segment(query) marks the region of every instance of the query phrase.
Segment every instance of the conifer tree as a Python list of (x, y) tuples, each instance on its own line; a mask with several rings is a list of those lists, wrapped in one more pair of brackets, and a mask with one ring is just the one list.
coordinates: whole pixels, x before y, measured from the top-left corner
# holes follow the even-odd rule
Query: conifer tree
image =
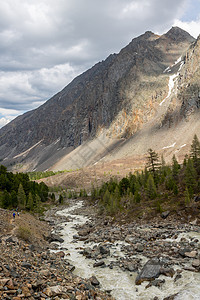
[(152, 173), (154, 180), (155, 182), (156, 180), (156, 176), (157, 178), (156, 173), (157, 171), (160, 166), (158, 155), (156, 152), (151, 149), (148, 150), (147, 165), (147, 169)]
[(189, 205), (190, 201), (190, 194), (188, 188), (186, 187), (184, 195), (185, 195), (185, 205)]
[(18, 206), (23, 209), (25, 209), (26, 205), (26, 197), (22, 184), (20, 183), (19, 185), (17, 197), (18, 201)]
[(193, 160), (196, 161), (199, 157), (200, 159), (200, 143), (196, 134), (195, 133), (191, 146), (190, 155)]
[(105, 208), (107, 206), (110, 205), (110, 193), (108, 189), (107, 189), (103, 197), (103, 202)]
[(118, 208), (119, 210), (120, 204), (120, 192), (118, 186), (116, 186), (114, 191), (114, 195), (116, 208)]
[(59, 196), (59, 204), (63, 204), (64, 200), (63, 196), (62, 195), (61, 193)]
[(41, 203), (41, 199), (38, 194), (35, 196), (34, 206), (34, 210), (37, 212), (41, 211), (40, 210)]
[(173, 155), (172, 162), (172, 174), (174, 179), (177, 180), (178, 174), (180, 169), (180, 165), (179, 165), (175, 155)]
[(34, 202), (33, 197), (31, 192), (29, 192), (27, 203), (27, 208), (32, 211), (33, 211), (34, 206)]
[(141, 197), (140, 193), (138, 189), (136, 189), (134, 195), (134, 199), (135, 203), (140, 203), (141, 199)]
[(193, 160), (195, 169), (196, 169), (199, 174), (200, 172), (200, 143), (196, 134), (195, 134), (191, 145), (190, 156)]
[(157, 192), (156, 193), (156, 188), (153, 177), (150, 173), (147, 181), (146, 195), (147, 193), (148, 198), (153, 199), (155, 199)]
[(192, 197), (194, 192), (195, 192), (195, 189), (197, 185), (197, 173), (194, 167), (193, 160), (192, 160), (189, 158), (187, 162), (186, 168), (185, 171), (185, 175), (186, 187), (187, 187), (190, 194), (190, 197)]

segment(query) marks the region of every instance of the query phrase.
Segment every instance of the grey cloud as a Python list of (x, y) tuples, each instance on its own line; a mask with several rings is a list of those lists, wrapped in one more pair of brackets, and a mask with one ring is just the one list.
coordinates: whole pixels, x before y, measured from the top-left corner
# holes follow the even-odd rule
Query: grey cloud
[(133, 0), (63, 0), (36, 0), (32, 1), (22, 0), (0, 0), (0, 84), (0, 108), (14, 108), (26, 110), (49, 98), (63, 87), (78, 74), (90, 67), (95, 63), (104, 59), (111, 53), (117, 52), (135, 37), (147, 30), (151, 30), (155, 32), (162, 32), (168, 30), (173, 24), (174, 20), (180, 16), (188, 0)]

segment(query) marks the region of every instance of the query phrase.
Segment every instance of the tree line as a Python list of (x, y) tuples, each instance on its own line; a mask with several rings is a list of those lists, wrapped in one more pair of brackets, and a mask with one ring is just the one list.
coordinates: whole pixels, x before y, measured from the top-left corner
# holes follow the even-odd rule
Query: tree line
[(149, 200), (155, 200), (158, 211), (162, 211), (161, 203), (172, 199), (175, 201), (181, 200), (187, 206), (193, 198), (200, 193), (200, 142), (195, 134), (191, 146), (190, 154), (186, 155), (183, 163), (179, 164), (174, 154), (173, 156), (171, 164), (167, 165), (163, 157), (160, 160), (157, 153), (151, 149), (148, 150), (147, 163), (145, 169), (141, 172), (136, 172), (135, 174), (129, 173), (130, 174), (119, 181), (112, 177), (109, 182), (103, 183), (100, 188), (92, 186), (91, 193), (91, 201), (97, 201), (100, 211), (100, 212), (112, 215), (125, 209), (131, 210), (134, 206), (134, 209), (139, 203), (148, 206)]
[(8, 172), (6, 167), (0, 164), (0, 207), (3, 208), (15, 209), (16, 208), (39, 212), (40, 206), (41, 203), (47, 201), (48, 197), (48, 186), (42, 182), (39, 184), (34, 181), (30, 180), (28, 175), (24, 173), (19, 173), (15, 174), (11, 172)]

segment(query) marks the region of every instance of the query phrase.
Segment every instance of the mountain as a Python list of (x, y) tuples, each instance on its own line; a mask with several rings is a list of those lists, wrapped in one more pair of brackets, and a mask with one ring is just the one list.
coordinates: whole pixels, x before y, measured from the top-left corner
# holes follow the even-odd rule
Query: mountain
[(10, 168), (24, 171), (54, 169), (77, 168), (96, 163), (100, 160), (107, 160), (139, 153), (144, 153), (151, 142), (147, 140), (151, 135), (149, 129), (160, 138), (161, 133), (173, 124), (187, 119), (188, 115), (198, 110), (199, 100), (198, 88), (199, 84), (199, 39), (195, 40), (188, 33), (177, 27), (172, 27), (166, 34), (159, 36), (149, 31), (134, 39), (117, 54), (112, 54), (104, 61), (98, 63), (90, 69), (74, 79), (71, 83), (41, 106), (18, 117), (0, 130), (0, 158), (3, 164)]

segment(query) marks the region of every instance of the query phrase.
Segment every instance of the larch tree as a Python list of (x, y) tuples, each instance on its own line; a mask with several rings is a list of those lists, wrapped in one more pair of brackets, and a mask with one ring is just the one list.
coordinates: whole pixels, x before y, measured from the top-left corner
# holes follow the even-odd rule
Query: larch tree
[(150, 148), (148, 151), (147, 163), (147, 167), (148, 171), (150, 171), (152, 174), (155, 182), (156, 180), (156, 175), (157, 171), (160, 166), (159, 158), (157, 153)]

